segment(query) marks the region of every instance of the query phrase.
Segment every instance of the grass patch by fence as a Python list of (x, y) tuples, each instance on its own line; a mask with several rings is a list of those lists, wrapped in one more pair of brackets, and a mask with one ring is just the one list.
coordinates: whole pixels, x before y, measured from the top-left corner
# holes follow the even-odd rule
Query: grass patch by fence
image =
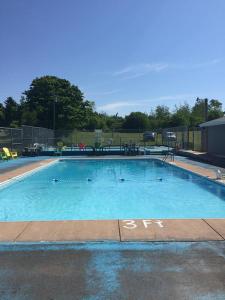
[[(158, 133), (155, 141), (144, 142), (143, 137), (143, 132), (102, 132), (101, 137), (101, 143), (104, 147), (110, 144), (113, 146), (116, 146), (133, 143), (141, 146), (146, 145), (144, 146), (159, 145), (168, 145), (168, 141), (165, 140), (162, 133)], [(59, 132), (56, 136), (56, 141), (62, 141), (64, 145), (68, 146), (75, 145), (82, 143), (90, 146), (94, 146), (96, 140), (96, 136), (95, 132), (81, 131), (74, 130), (70, 132)], [(177, 131), (176, 134), (177, 139), (176, 142), (172, 142), (169, 146), (175, 147), (177, 145), (178, 147), (192, 150), (201, 151), (201, 131), (192, 130), (184, 132), (185, 131)]]

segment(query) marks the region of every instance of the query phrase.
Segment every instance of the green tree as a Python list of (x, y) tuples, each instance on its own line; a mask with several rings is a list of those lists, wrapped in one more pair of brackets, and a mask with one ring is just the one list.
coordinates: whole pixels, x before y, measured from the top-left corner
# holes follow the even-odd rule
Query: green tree
[(155, 110), (151, 109), (151, 110), (148, 117), (149, 119), (149, 128), (150, 130), (154, 130), (158, 129), (158, 122), (157, 122)]
[(176, 126), (188, 126), (190, 125), (191, 117), (191, 110), (190, 106), (186, 103), (185, 104), (178, 106), (180, 107), (175, 106), (175, 110), (171, 117), (171, 126), (175, 127)]
[(207, 99), (203, 99), (197, 98), (195, 104), (192, 108), (191, 117), (191, 124), (192, 126), (196, 126), (205, 121), (205, 100)]
[(37, 118), (37, 112), (35, 110), (31, 110), (29, 106), (30, 105), (27, 105), (25, 101), (25, 97), (23, 96), (22, 95), (20, 102), (20, 108), (21, 124), (23, 125), (27, 125), (34, 126), (38, 123)]
[(102, 129), (107, 129), (106, 121), (108, 117), (107, 115), (100, 114), (96, 112), (91, 114), (89, 118), (85, 127), (85, 128), (89, 130)]
[(4, 112), (5, 118), (4, 116), (5, 122), (5, 126), (12, 127), (18, 127), (19, 125), (19, 105), (12, 97), (8, 97), (4, 102)]
[(123, 126), (125, 129), (129, 129), (144, 130), (148, 129), (149, 125), (149, 122), (148, 115), (144, 113), (140, 112), (133, 112), (126, 116), (125, 119)]
[[(171, 113), (168, 107), (163, 105), (157, 106), (155, 110), (151, 110), (150, 115), (140, 112), (132, 112), (124, 118), (117, 115), (108, 115), (104, 113), (99, 113), (95, 111), (94, 103), (85, 99), (84, 96), (77, 86), (72, 85), (68, 80), (62, 79), (55, 76), (44, 76), (33, 80), (28, 90), (24, 92), (19, 104), (10, 96), (0, 106), (0, 126), (7, 126), (16, 127), (25, 124), (35, 126), (39, 126), (64, 130), (83, 129), (92, 130), (96, 129), (111, 130), (127, 129), (138, 130), (144, 130), (149, 129), (154, 130), (174, 126), (195, 126), (205, 121), (205, 99), (201, 99), (197, 98), (195, 104), (192, 108), (186, 103), (177, 107), (175, 105), (175, 110)], [(208, 121), (223, 116), (222, 104), (219, 100), (213, 99), (209, 101), (208, 110)]]
[(0, 102), (0, 127), (5, 125), (5, 114), (4, 107)]
[(160, 105), (156, 107), (155, 112), (156, 125), (158, 128), (162, 128), (169, 127), (170, 125), (171, 115), (168, 107), (163, 105)]
[(122, 128), (123, 127), (124, 119), (123, 117), (118, 116), (118, 114), (115, 115), (111, 116), (109, 116), (107, 117), (106, 122), (107, 127), (112, 130), (117, 130)]
[(208, 114), (208, 120), (212, 120), (218, 118), (223, 117), (224, 113), (222, 109), (222, 104), (219, 100), (213, 99), (212, 100), (211, 99), (209, 103)]
[(63, 79), (53, 76), (45, 76), (34, 79), (31, 84), (29, 90), (24, 92), (25, 98), (23, 102), (23, 120), (28, 124), (32, 119), (33, 125), (47, 127), (47, 128), (64, 129), (84, 128), (88, 118), (92, 110), (92, 103), (89, 101), (85, 101), (82, 93), (77, 86), (72, 85), (68, 80)]

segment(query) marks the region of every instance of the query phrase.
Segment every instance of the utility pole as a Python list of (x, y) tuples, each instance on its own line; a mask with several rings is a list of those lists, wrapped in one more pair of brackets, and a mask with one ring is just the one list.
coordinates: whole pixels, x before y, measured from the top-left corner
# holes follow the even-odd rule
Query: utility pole
[(57, 96), (55, 96), (53, 100), (53, 129), (55, 132), (55, 128), (56, 116), (56, 110)]
[(206, 123), (208, 120), (208, 99), (206, 99), (208, 98), (204, 99), (204, 119)]

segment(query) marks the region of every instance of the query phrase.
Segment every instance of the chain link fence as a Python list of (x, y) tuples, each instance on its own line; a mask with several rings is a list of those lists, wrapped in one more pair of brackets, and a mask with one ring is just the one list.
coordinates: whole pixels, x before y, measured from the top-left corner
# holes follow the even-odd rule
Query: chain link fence
[(44, 128), (40, 127), (36, 127), (24, 125), (22, 127), (22, 141), (23, 147), (31, 147), (35, 143), (41, 144), (47, 146), (54, 146), (55, 142), (55, 138), (54, 131), (51, 129)]
[(9, 148), (12, 150), (22, 150), (23, 146), (23, 136), (22, 129), (20, 129), (0, 127), (0, 148), (4, 147), (8, 147)]
[(12, 128), (0, 127), (0, 148), (4, 147), (8, 147), (11, 150), (21, 151), (26, 147), (31, 147), (36, 143), (42, 144), (48, 146), (53, 146), (55, 142), (54, 134), (54, 130), (38, 127), (36, 127), (24, 125), (20, 128)]
[[(167, 145), (175, 148), (176, 147), (181, 148), (179, 149), (198, 151), (202, 151), (202, 129), (198, 127), (190, 128), (192, 127), (181, 126), (183, 127), (175, 127), (163, 129), (162, 134), (162, 143), (163, 145)], [(174, 140), (170, 140), (166, 138), (167, 134), (165, 133), (174, 133), (176, 137), (176, 139)]]
[[(96, 142), (96, 131), (64, 130), (56, 130), (55, 132), (51, 129), (24, 125), (20, 128), (8, 128), (0, 127), (0, 148), (5, 146), (13, 150), (21, 151), (26, 147), (32, 147), (34, 143), (38, 143), (46, 147), (56, 146), (60, 143), (69, 147), (81, 144), (94, 147)], [(189, 150), (202, 151), (202, 133), (201, 128), (190, 128), (182, 126), (184, 127), (177, 127), (155, 130), (155, 138), (148, 140), (144, 139), (144, 130), (124, 130), (102, 131), (100, 135), (100, 142), (102, 146), (122, 146), (126, 144), (135, 144), (141, 146), (165, 146)], [(98, 140), (99, 138), (99, 132), (98, 134)]]
[[(102, 131), (101, 136), (101, 144), (104, 146), (110, 145), (111, 146), (121, 146), (125, 144), (135, 144), (141, 146), (165, 146), (182, 149), (189, 150), (202, 151), (202, 141), (201, 134), (202, 136), (201, 128), (189, 128), (184, 126), (182, 127), (177, 127), (162, 129), (155, 130), (155, 138), (151, 140), (146, 141), (144, 138), (144, 130), (134, 130)], [(94, 146), (96, 141), (96, 131), (77, 131), (79, 130), (68, 131), (56, 130), (55, 133), (55, 146), (59, 142), (66, 146), (76, 146), (80, 144), (84, 144), (88, 146)]]
[[(97, 139), (99, 139), (99, 132), (98, 134), (98, 138), (97, 137), (97, 133), (94, 131), (80, 131), (76, 130), (70, 131), (66, 131), (56, 130), (55, 133), (56, 144), (58, 143), (56, 142), (61, 142), (65, 145), (72, 146), (70, 145), (75, 146), (81, 143), (93, 147), (95, 144)], [(122, 131), (102, 131), (100, 135), (101, 144), (104, 145), (119, 146), (123, 144), (130, 143), (135, 143), (137, 144), (142, 142), (143, 136), (143, 132), (134, 131), (130, 131), (128, 130), (124, 131), (120, 130)]]

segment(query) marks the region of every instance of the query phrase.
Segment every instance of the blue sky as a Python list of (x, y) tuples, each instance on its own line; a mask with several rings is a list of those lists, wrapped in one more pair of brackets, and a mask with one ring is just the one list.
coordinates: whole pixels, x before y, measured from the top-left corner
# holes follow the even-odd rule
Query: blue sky
[(225, 104), (225, 0), (78, 0), (0, 0), (0, 102), (8, 96), (12, 96), (19, 101), (22, 91), (27, 90), (33, 78), (45, 75), (55, 75), (69, 80), (74, 84), (79, 86), (88, 100), (95, 101), (97, 110), (106, 112), (110, 114), (118, 113), (123, 115), (133, 111), (139, 111), (148, 112), (157, 105), (163, 104), (173, 108), (175, 104), (186, 102), (193, 104), (197, 97), (217, 98)]

